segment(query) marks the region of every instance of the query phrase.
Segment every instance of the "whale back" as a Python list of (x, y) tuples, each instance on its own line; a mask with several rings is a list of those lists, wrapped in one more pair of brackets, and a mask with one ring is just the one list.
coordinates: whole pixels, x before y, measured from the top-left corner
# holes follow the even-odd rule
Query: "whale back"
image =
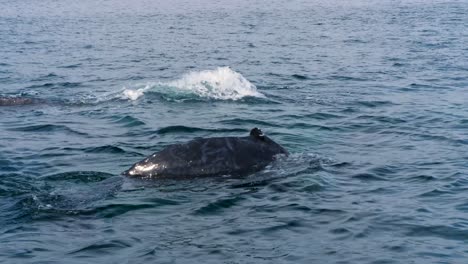
[(246, 137), (226, 137), (204, 138), (197, 138), (186, 143), (170, 145), (162, 150), (151, 155), (145, 159), (135, 164), (128, 170), (124, 172), (124, 175), (135, 177), (155, 178), (158, 177), (193, 177), (223, 175), (242, 175), (254, 172), (260, 170), (274, 160), (276, 154), (288, 154), (286, 150), (278, 144), (266, 136), (251, 135)]
[(42, 103), (42, 101), (38, 99), (34, 98), (26, 97), (16, 97), (0, 96), (0, 106), (14, 106), (31, 105), (35, 104)]

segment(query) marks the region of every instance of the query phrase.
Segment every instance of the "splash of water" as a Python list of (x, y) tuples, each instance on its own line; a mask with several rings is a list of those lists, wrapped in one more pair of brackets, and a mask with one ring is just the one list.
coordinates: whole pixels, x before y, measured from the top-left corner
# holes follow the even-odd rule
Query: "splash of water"
[(168, 82), (163, 82), (147, 83), (144, 87), (135, 89), (125, 89), (120, 97), (131, 100), (136, 100), (142, 96), (147, 92), (158, 92), (166, 95), (183, 96), (196, 96), (206, 98), (224, 100), (237, 100), (247, 96), (265, 98), (263, 94), (257, 91), (256, 87), (239, 73), (227, 67), (219, 67), (213, 70), (207, 70), (195, 72), (191, 72), (184, 75), (179, 79)]
[(143, 88), (135, 90), (127, 89), (126, 89), (123, 91), (122, 98), (127, 99), (129, 99), (133, 101), (136, 100), (142, 96), (143, 96), (144, 92), (149, 89)]

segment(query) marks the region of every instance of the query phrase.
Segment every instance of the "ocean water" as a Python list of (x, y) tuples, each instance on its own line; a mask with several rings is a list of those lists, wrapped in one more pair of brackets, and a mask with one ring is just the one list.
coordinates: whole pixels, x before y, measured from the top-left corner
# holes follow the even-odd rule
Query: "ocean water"
[[(334, 0), (208, 1), (169, 0), (0, 1), (0, 96), (32, 98), (34, 104), (0, 107), (0, 263), (408, 263), (467, 263), (468, 255), (468, 1), (367, 0), (347, 1)], [(290, 157), (279, 159), (264, 170), (242, 178), (220, 177), (174, 181), (125, 179), (120, 173), (142, 158), (169, 145), (196, 137), (245, 136), (252, 127), (258, 127), (290, 151)]]

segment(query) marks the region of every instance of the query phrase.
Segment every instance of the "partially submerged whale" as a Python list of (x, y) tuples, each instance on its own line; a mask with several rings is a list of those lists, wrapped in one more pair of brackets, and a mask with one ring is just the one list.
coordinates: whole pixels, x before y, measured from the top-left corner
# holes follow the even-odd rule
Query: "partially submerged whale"
[(22, 97), (4, 96), (0, 96), (0, 106), (13, 106), (32, 105), (37, 104), (44, 103), (44, 101), (40, 99), (28, 97)]
[(257, 128), (253, 128), (248, 137), (231, 137), (197, 138), (186, 143), (170, 145), (159, 152), (153, 154), (141, 161), (136, 163), (128, 170), (123, 173), (125, 176), (148, 178), (183, 178), (224, 175), (230, 175), (241, 176), (261, 170), (275, 159), (278, 154), (288, 155), (288, 152), (281, 146), (263, 134), (261, 130)]

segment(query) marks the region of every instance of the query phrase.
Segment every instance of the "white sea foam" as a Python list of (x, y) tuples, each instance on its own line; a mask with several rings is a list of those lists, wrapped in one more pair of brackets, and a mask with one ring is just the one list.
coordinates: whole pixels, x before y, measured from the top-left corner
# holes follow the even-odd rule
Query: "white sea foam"
[(234, 71), (228, 67), (219, 67), (213, 70), (208, 70), (196, 72), (191, 72), (184, 75), (179, 79), (173, 81), (167, 82), (148, 83), (144, 87), (133, 89), (125, 89), (122, 94), (122, 98), (133, 100), (136, 100), (142, 96), (148, 91), (156, 91), (164, 94), (185, 95), (195, 95), (200, 97), (224, 100), (237, 100), (247, 96), (258, 97), (265, 97), (262, 93), (258, 92), (255, 86), (251, 83), (239, 73)]
[(139, 89), (134, 90), (130, 89), (126, 89), (123, 91), (122, 98), (125, 99), (136, 100), (143, 95), (146, 90), (145, 88), (141, 88)]

